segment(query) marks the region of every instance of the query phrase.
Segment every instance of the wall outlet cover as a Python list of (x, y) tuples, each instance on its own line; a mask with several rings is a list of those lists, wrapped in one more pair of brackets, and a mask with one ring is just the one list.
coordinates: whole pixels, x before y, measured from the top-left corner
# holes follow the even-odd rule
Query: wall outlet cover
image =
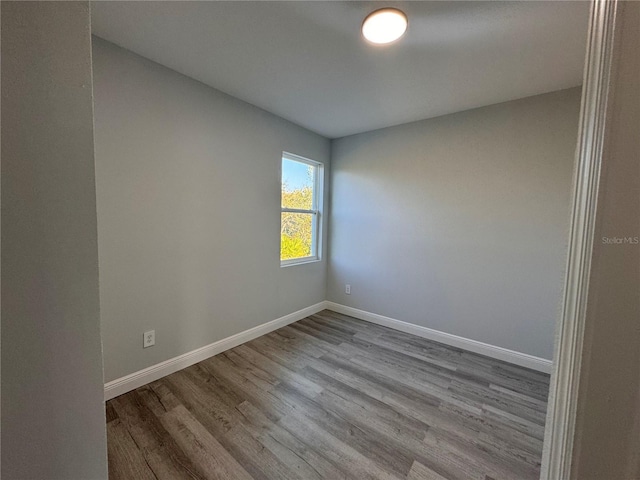
[(145, 348), (150, 347), (155, 345), (155, 330), (150, 331), (144, 332), (143, 341), (143, 348)]

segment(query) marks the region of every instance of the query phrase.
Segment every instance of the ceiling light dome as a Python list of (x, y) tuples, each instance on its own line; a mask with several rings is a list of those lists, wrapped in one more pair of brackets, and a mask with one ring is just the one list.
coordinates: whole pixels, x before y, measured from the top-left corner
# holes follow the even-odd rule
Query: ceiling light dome
[(406, 15), (400, 10), (393, 8), (383, 8), (370, 13), (365, 19), (362, 26), (362, 35), (370, 42), (376, 44), (388, 44), (393, 42), (403, 36), (407, 29), (408, 25), (408, 20)]

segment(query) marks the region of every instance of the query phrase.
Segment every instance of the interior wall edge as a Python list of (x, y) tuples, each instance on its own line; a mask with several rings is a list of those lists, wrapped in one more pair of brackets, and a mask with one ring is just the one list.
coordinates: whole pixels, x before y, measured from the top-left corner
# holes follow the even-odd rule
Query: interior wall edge
[(0, 426), (2, 439), (2, 478), (62, 480), (81, 479), (99, 480), (108, 478), (106, 419), (103, 398), (103, 367), (101, 347), (94, 141), (91, 73), (90, 6), (88, 1), (68, 2), (1, 2), (2, 138), (1, 292), (2, 336), (2, 417)]

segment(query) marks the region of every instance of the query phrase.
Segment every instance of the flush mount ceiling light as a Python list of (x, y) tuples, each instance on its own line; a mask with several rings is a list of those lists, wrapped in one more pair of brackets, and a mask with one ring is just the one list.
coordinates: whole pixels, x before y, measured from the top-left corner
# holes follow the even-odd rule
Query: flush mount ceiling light
[(365, 19), (362, 26), (362, 33), (366, 40), (375, 44), (388, 44), (393, 42), (403, 36), (407, 29), (408, 23), (407, 16), (400, 10), (393, 8), (383, 8), (370, 13)]

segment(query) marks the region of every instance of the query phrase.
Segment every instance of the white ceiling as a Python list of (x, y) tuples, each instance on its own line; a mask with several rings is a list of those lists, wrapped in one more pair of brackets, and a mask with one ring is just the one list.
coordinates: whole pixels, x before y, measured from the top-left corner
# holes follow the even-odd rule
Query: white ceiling
[[(580, 85), (582, 76), (589, 6), (588, 2), (447, 2), (352, 2), (332, 1), (138, 2), (101, 1), (92, 3), (92, 18), (94, 34), (227, 93), (328, 137), (333, 138)], [(398, 43), (382, 47), (369, 45), (360, 37), (360, 26), (367, 13), (383, 6), (395, 6), (405, 11), (409, 19), (409, 31)]]

